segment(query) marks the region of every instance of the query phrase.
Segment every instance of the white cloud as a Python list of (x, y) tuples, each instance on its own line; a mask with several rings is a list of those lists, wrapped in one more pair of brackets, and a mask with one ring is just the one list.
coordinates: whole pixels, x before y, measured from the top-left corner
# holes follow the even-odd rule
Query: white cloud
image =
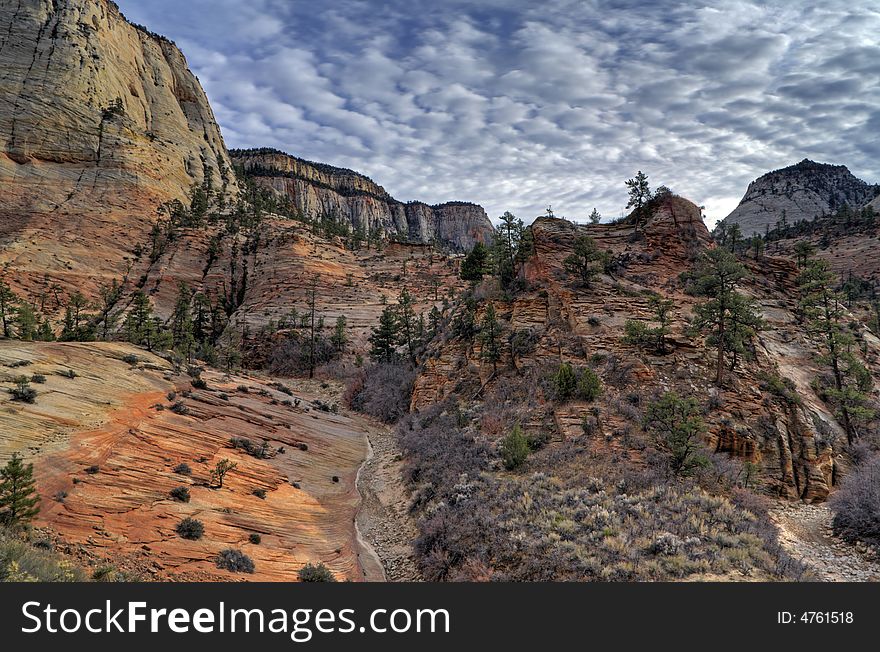
[(400, 199), (469, 200), (482, 203), (493, 217), (508, 209), (528, 220), (552, 203), (557, 213), (583, 219), (595, 205), (606, 216), (619, 215), (626, 201), (623, 181), (639, 169), (706, 207), (713, 220), (730, 212), (753, 177), (806, 157), (846, 165), (869, 181), (880, 180), (880, 111), (880, 49), (876, 44), (880, 15), (867, 0), (792, 3), (713, 0), (701, 7), (620, 0), (517, 2), (399, 0), (382, 3), (342, 0), (318, 13), (309, 2), (276, 0), (192, 0), (188, 2), (119, 0), (128, 16), (178, 41), (205, 86), (230, 147), (273, 146), (304, 157), (358, 169), (375, 179)]

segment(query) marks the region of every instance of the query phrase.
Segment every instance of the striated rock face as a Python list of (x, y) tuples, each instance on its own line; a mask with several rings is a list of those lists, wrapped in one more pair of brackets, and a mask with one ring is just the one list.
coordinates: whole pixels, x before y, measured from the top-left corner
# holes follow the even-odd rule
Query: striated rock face
[(0, 3), (0, 195), (0, 263), (14, 261), (20, 276), (47, 274), (65, 287), (91, 287), (99, 278), (119, 275), (127, 250), (150, 230), (158, 204), (171, 199), (184, 199), (192, 185), (210, 176), (215, 189), (236, 190), (231, 165), (217, 124), (199, 82), (188, 69), (183, 55), (172, 42), (129, 24), (110, 0), (24, 0)]
[(830, 213), (845, 205), (857, 208), (874, 201), (880, 191), (880, 186), (869, 184), (857, 178), (844, 166), (818, 163), (805, 159), (801, 163), (768, 173), (751, 183), (737, 208), (723, 220), (727, 224), (739, 224), (744, 236), (748, 237), (756, 233), (763, 234), (768, 225), (771, 229), (784, 217), (789, 224)]
[[(0, 465), (16, 450), (34, 461), (42, 508), (36, 525), (51, 532), (61, 548), (92, 569), (109, 564), (147, 579), (295, 581), (297, 571), (308, 562), (324, 562), (340, 580), (378, 579), (368, 573), (368, 555), (359, 542), (354, 522), (360, 500), (356, 486), (356, 473), (367, 452), (368, 421), (344, 411), (336, 415), (315, 408), (318, 401), (337, 400), (317, 384), (286, 382), (284, 393), (270, 378), (203, 372), (208, 388), (193, 388), (190, 377), (177, 371), (164, 360), (129, 345), (113, 343), (28, 343), (5, 340), (0, 343), (0, 382), (8, 383), (17, 371), (8, 366), (24, 359), (30, 362), (29, 370), (46, 375), (34, 405), (14, 403), (5, 391), (0, 392), (0, 408), (3, 412)], [(216, 568), (216, 554), (229, 547), (243, 550), (256, 564), (255, 574), (236, 574)], [(173, 528), (188, 515), (205, 523), (205, 536), (196, 542), (179, 538)], [(230, 445), (233, 437), (246, 438), (259, 446), (266, 442), (270, 454), (258, 458)], [(222, 458), (237, 464), (219, 489), (211, 480), (211, 471)], [(180, 485), (190, 490), (190, 501), (174, 501), (169, 492)], [(174, 472), (181, 462), (190, 466), (191, 473)], [(59, 375), (65, 369), (77, 372), (74, 379)], [(251, 533), (262, 536), (259, 545), (249, 541)], [(169, 409), (178, 400), (187, 410)], [(135, 356), (137, 364), (125, 363), (126, 356)]]
[(353, 229), (361, 229), (366, 233), (380, 232), (386, 236), (397, 236), (416, 243), (436, 243), (457, 251), (469, 250), (477, 242), (487, 242), (492, 232), (492, 225), (482, 206), (464, 202), (452, 202), (432, 206), (419, 202), (403, 203), (390, 196), (384, 188), (365, 176), (351, 170), (306, 161), (274, 150), (258, 149), (254, 150), (233, 150), (232, 155), (235, 163), (244, 167), (262, 187), (271, 189), (291, 202), (295, 209), (310, 217), (335, 215), (348, 221)]

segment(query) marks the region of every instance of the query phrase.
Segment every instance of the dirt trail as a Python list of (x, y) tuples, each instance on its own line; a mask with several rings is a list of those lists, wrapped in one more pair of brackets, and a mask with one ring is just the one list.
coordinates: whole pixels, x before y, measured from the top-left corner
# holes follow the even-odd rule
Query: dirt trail
[(365, 538), (361, 529), (361, 521), (364, 510), (364, 468), (373, 458), (374, 452), (368, 436), (367, 441), (368, 450), (367, 455), (357, 472), (356, 479), (356, 484), (361, 500), (354, 524), (357, 542), (359, 547), (358, 556), (358, 562), (363, 574), (365, 581), (383, 582), (387, 580), (384, 566), (380, 557), (372, 543)]
[(373, 548), (383, 563), (386, 581), (420, 581), (421, 577), (412, 556), (412, 542), (417, 534), (416, 526), (407, 508), (409, 500), (402, 478), (402, 465), (400, 453), (394, 434), (387, 427), (377, 424), (367, 430), (371, 449), (358, 474), (358, 487), (362, 500), (357, 517), (358, 535), (363, 537)]
[(782, 505), (772, 511), (772, 515), (780, 530), (780, 542), (791, 555), (809, 567), (821, 581), (835, 582), (854, 581), (880, 581), (880, 559), (864, 545), (853, 545), (833, 536), (831, 525), (832, 514), (827, 504), (806, 504), (798, 503)]

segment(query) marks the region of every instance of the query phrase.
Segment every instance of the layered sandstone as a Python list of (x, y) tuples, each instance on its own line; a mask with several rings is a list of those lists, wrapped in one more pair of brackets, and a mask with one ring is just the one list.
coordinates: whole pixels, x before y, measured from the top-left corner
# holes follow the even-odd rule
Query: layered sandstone
[[(58, 548), (94, 568), (110, 565), (149, 579), (295, 581), (297, 572), (307, 562), (324, 562), (339, 579), (377, 579), (378, 570), (359, 541), (353, 522), (360, 502), (356, 486), (356, 472), (367, 455), (368, 423), (355, 415), (322, 411), (318, 406), (336, 399), (316, 384), (288, 384), (288, 393), (265, 377), (202, 372), (208, 388), (193, 388), (190, 377), (157, 356), (123, 344), (41, 344), (0, 341), (0, 408), (3, 412), (0, 462), (18, 450), (34, 463), (42, 504), (37, 526), (53, 533)], [(5, 390), (20, 373), (45, 375), (34, 404), (14, 402)], [(216, 554), (226, 548), (240, 549), (255, 561), (255, 574), (235, 574), (216, 568)], [(198, 541), (183, 540), (174, 531), (178, 521), (187, 516), (203, 521), (206, 535)], [(229, 445), (232, 437), (246, 437), (256, 444), (268, 443), (270, 455), (261, 460)], [(238, 464), (219, 489), (211, 480), (211, 469), (223, 458)], [(192, 499), (186, 503), (173, 500), (169, 492), (177, 486), (188, 486)], [(190, 476), (173, 472), (183, 462), (192, 468)], [(251, 534), (261, 535), (259, 545), (248, 541)], [(170, 408), (178, 401), (187, 408), (176, 412)], [(60, 374), (73, 369), (74, 379)]]
[(234, 192), (235, 182), (223, 140), (205, 94), (179, 49), (172, 42), (129, 24), (111, 0), (24, 0), (0, 5), (0, 194), (0, 264), (14, 264), (17, 284), (24, 287), (45, 276), (64, 287), (94, 292), (97, 283), (122, 275), (133, 244), (145, 238), (156, 218), (157, 205), (171, 199), (185, 199), (192, 185), (203, 183), (208, 176), (214, 189)]
[(489, 242), (493, 226), (481, 206), (464, 202), (452, 202), (432, 206), (419, 202), (404, 203), (393, 198), (384, 188), (365, 176), (351, 170), (310, 162), (271, 149), (233, 150), (233, 160), (255, 178), (262, 187), (269, 188), (290, 201), (295, 210), (312, 219), (331, 215), (344, 220), (354, 229), (369, 234), (378, 232), (385, 237), (395, 237), (418, 243), (433, 243), (458, 251), (469, 251), (476, 242)]

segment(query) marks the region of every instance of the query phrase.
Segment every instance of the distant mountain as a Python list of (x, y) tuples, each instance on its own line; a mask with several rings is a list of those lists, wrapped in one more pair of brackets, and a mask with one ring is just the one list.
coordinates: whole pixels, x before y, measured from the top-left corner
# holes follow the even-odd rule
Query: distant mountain
[(352, 170), (306, 160), (269, 148), (230, 151), (234, 163), (242, 167), (261, 187), (270, 189), (289, 200), (295, 209), (307, 217), (335, 216), (348, 222), (353, 229), (361, 229), (366, 233), (379, 232), (385, 236), (397, 236), (416, 243), (436, 243), (449, 249), (463, 251), (471, 249), (477, 241), (487, 243), (494, 229), (483, 207), (467, 202), (451, 202), (430, 206), (421, 202), (402, 202), (393, 198), (385, 189), (366, 176)]
[(797, 164), (767, 173), (751, 183), (737, 208), (722, 221), (727, 225), (738, 224), (744, 235), (762, 234), (784, 220), (788, 224), (832, 213), (844, 205), (857, 208), (876, 200), (880, 191), (880, 186), (857, 179), (844, 165), (830, 165), (805, 159)]

